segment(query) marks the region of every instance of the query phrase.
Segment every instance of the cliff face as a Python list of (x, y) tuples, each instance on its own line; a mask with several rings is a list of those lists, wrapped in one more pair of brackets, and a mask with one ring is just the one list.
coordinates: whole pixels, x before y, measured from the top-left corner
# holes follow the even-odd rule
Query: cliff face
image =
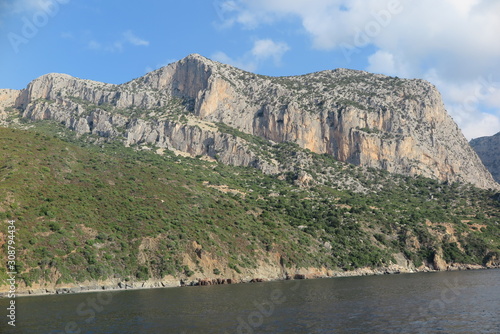
[(500, 132), (492, 136), (483, 137), (471, 140), (470, 144), (476, 152), (482, 161), (485, 166), (490, 172), (496, 181), (500, 183)]
[(14, 105), (16, 100), (19, 96), (20, 95), (20, 91), (16, 90), (6, 89), (0, 89), (0, 124), (4, 122), (8, 116), (8, 115), (12, 113), (13, 112), (8, 109), (10, 108), (11, 110)]
[(220, 123), (248, 134), (261, 137), (274, 142), (293, 142), (314, 152), (331, 154), (339, 160), (407, 175), (421, 175), (441, 180), (468, 182), (482, 188), (497, 188), (496, 184), (443, 106), (439, 92), (429, 83), (419, 80), (407, 80), (342, 69), (292, 77), (266, 77), (242, 71), (230, 66), (211, 61), (198, 55), (191, 56), (122, 85), (113, 85), (78, 79), (67, 75), (49, 74), (34, 80), (17, 97), (15, 104), (25, 118), (33, 120), (56, 120), (79, 134), (90, 133), (104, 137), (121, 138), (129, 145), (149, 143), (162, 148), (175, 149), (194, 155), (208, 155), (228, 164), (253, 166), (274, 174), (281, 168), (273, 160), (265, 159), (254, 145), (243, 136), (221, 130)]

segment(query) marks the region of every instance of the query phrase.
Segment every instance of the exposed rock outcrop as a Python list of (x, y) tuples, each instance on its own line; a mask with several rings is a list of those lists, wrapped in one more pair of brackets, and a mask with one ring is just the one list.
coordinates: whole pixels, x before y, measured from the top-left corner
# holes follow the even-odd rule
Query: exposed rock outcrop
[(258, 167), (268, 173), (277, 173), (280, 169), (277, 164), (262, 156), (248, 138), (222, 129), (218, 124), (224, 124), (245, 134), (261, 137), (273, 142), (293, 142), (314, 152), (330, 154), (339, 160), (407, 175), (422, 175), (443, 181), (471, 183), (482, 188), (498, 188), (497, 184), (483, 165), (445, 109), (439, 93), (433, 85), (421, 80), (407, 80), (342, 69), (292, 77), (268, 77), (257, 75), (215, 62), (198, 55), (191, 56), (121, 85), (114, 85), (79, 79), (60, 74), (48, 74), (33, 81), (20, 94), (15, 104), (25, 118), (33, 120), (54, 120), (81, 134), (88, 133), (104, 137), (121, 139), (128, 145), (148, 143), (163, 148), (179, 150), (194, 155), (206, 155), (228, 164)]
[(492, 136), (483, 137), (471, 140), (470, 144), (476, 152), (482, 161), (485, 166), (490, 172), (495, 180), (500, 183), (500, 132)]
[(0, 89), (0, 124), (4, 123), (6, 120), (8, 116), (13, 114), (13, 110), (12, 110), (15, 103), (21, 92), (17, 90), (5, 89)]

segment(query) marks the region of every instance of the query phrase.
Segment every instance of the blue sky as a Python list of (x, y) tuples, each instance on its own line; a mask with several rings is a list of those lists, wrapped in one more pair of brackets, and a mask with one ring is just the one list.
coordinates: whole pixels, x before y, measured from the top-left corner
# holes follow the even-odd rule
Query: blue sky
[(363, 70), (395, 76), (427, 79), (439, 88), (449, 112), (469, 139), (500, 132), (500, 43), (497, 35), (500, 30), (500, 0), (206, 0), (164, 1), (146, 0), (139, 2), (106, 0), (0, 0), (0, 88), (22, 89), (34, 78), (50, 72), (66, 73), (77, 77), (112, 83), (123, 83), (194, 52), (251, 71), (268, 75), (295, 75), (342, 67)]

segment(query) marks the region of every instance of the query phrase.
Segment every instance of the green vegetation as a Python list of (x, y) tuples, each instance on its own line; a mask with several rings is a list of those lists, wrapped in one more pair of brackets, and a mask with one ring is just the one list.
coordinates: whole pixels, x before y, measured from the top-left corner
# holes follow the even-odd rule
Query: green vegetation
[(370, 128), (366, 127), (362, 128), (357, 127), (356, 129), (362, 131), (366, 133), (373, 134), (378, 134), (382, 132), (379, 129), (375, 128)]
[[(289, 143), (275, 145), (222, 124), (217, 124), (221, 131), (244, 139), (290, 168), (279, 177), (264, 174), (253, 168), (233, 167), (194, 158), (179, 157), (167, 151), (163, 157), (138, 147), (126, 148), (116, 141), (91, 145), (87, 137), (75, 138), (74, 134), (52, 123), (40, 122), (28, 131), (0, 128), (0, 219), (5, 222), (10, 219), (17, 220), (19, 277), (29, 284), (57, 279), (60, 283), (102, 279), (114, 277), (126, 280), (141, 280), (168, 275), (192, 277), (198, 269), (184, 264), (185, 254), (197, 261), (192, 245), (195, 240), (207, 252), (237, 273), (255, 266), (278, 252), (285, 266), (338, 268), (346, 270), (367, 266), (376, 267), (394, 262), (394, 253), (401, 253), (418, 265), (430, 260), (440, 250), (447, 262), (483, 264), (499, 255), (500, 246), (500, 203), (495, 193), (460, 184), (445, 184), (421, 177), (406, 177), (338, 162), (328, 155), (317, 155)], [(292, 164), (298, 154), (310, 161), (305, 170)], [(315, 180), (309, 185), (298, 185), (301, 171), (307, 173)], [(0, 279), (5, 282), (5, 269), (0, 267)], [(453, 241), (446, 228), (453, 230)], [(221, 267), (212, 273), (219, 276)], [(6, 255), (6, 244), (0, 250)]]

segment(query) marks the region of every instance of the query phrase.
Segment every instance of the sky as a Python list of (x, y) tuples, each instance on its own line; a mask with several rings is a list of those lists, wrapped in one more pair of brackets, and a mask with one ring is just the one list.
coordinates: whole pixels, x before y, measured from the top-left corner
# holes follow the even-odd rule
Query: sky
[(32, 80), (44, 74), (53, 72), (69, 74), (76, 77), (117, 84), (123, 83), (194, 53), (256, 73), (275, 76), (297, 75), (338, 68), (349, 68), (405, 78), (427, 79), (440, 90), (447, 110), (468, 139), (496, 134), (500, 129), (500, 0), (204, 0), (166, 1), (146, 0), (141, 1), (91, 0), (0, 0), (0, 88), (22, 89)]

